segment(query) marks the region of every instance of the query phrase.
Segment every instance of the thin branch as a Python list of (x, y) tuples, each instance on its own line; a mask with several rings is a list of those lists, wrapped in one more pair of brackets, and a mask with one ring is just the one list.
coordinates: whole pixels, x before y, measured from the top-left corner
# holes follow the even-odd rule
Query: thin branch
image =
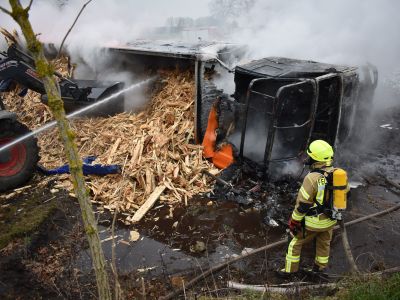
[(88, 0), (82, 7), (74, 21), (72, 25), (67, 32), (63, 39), (58, 52), (57, 57), (59, 57), (61, 53), (63, 46), (68, 36), (72, 30), (75, 25), (81, 14), (85, 8), (92, 0)]
[(112, 258), (111, 269), (114, 276), (115, 286), (114, 296), (116, 300), (122, 299), (123, 298), (122, 294), (122, 290), (119, 281), (117, 268), (116, 263), (116, 255), (115, 250), (116, 246), (115, 239), (115, 224), (118, 212), (119, 212), (119, 205), (118, 205), (115, 210), (112, 222), (111, 230), (112, 238), (112, 245), (111, 249), (112, 253)]
[[(119, 206), (118, 204), (115, 210), (112, 222), (111, 230), (112, 238), (112, 245), (111, 252), (112, 256), (111, 269), (113, 273), (114, 277), (115, 284), (114, 291), (114, 296), (115, 300), (125, 299), (124, 298), (123, 292), (119, 281), (118, 272), (116, 262), (116, 255), (115, 250), (116, 246), (115, 239), (115, 225), (118, 213), (119, 213)], [(125, 169), (128, 157), (129, 156), (126, 156), (122, 169), (122, 176), (125, 177)], [(121, 197), (123, 184), (121, 187), (119, 193), (119, 197)]]
[(13, 14), (11, 12), (4, 8), (0, 6), (0, 9), (2, 12), (11, 16)]
[(29, 11), (33, 2), (33, 0), (30, 0), (29, 5), (24, 9), (28, 12)]
[(143, 277), (141, 277), (142, 291), (142, 299), (146, 300), (146, 291), (145, 282)]

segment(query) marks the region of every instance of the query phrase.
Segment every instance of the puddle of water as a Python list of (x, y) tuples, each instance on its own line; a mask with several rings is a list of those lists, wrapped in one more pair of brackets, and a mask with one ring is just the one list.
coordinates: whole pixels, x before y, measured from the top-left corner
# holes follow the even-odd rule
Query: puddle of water
[[(150, 211), (145, 220), (134, 229), (140, 232), (140, 239), (134, 242), (129, 241), (130, 229), (121, 227), (115, 231), (116, 250), (116, 263), (119, 274), (123, 275), (133, 272), (138, 272), (145, 276), (155, 277), (162, 275), (169, 275), (189, 271), (198, 270), (200, 266), (204, 268), (219, 263), (236, 255), (240, 255), (244, 248), (255, 248), (265, 245), (267, 236), (269, 241), (280, 239), (285, 228), (270, 228), (262, 224), (262, 217), (259, 211), (251, 208), (245, 209), (234, 203), (230, 202), (214, 203), (208, 206), (209, 199), (194, 200), (187, 208), (183, 206), (172, 209), (166, 205)], [(111, 262), (111, 252), (112, 239), (109, 227), (99, 226), (100, 235), (106, 259)], [(81, 252), (77, 261), (77, 267), (87, 273), (92, 269), (89, 250)], [(198, 242), (203, 243), (204, 249), (195, 249)]]
[[(165, 244), (148, 237), (142, 236), (136, 241), (129, 242), (130, 229), (118, 229), (115, 234), (115, 240), (116, 244), (115, 251), (117, 269), (120, 275), (126, 275), (132, 272), (137, 272), (145, 276), (152, 276), (169, 275), (196, 269), (217, 263), (229, 258), (236, 254), (228, 246), (222, 245), (218, 245), (211, 254), (200, 257), (195, 257), (185, 253), (180, 249), (173, 248)], [(100, 234), (105, 255), (107, 261), (111, 263), (112, 245), (112, 238), (109, 230), (105, 227), (99, 226)], [(90, 256), (88, 250), (81, 252), (77, 261), (77, 267), (83, 271), (88, 272), (92, 269)]]

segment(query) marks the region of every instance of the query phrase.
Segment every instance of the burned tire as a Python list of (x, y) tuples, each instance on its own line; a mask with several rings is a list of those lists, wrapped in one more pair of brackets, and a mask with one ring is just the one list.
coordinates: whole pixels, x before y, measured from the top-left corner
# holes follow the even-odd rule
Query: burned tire
[(0, 110), (6, 110), (5, 106), (1, 97), (0, 95)]
[[(30, 137), (0, 152), (0, 193), (17, 187), (25, 183), (33, 176), (39, 157), (39, 150), (36, 138)], [(29, 133), (29, 129), (24, 125), (16, 121), (7, 119), (5, 120), (0, 120), (0, 148), (14, 140)]]
[(203, 84), (202, 85), (202, 94), (201, 113), (200, 120), (201, 128), (200, 132), (201, 134), (200, 139), (201, 143), (203, 139), (207, 128), (209, 115), (212, 106), (215, 101), (220, 97), (224, 95), (223, 90), (217, 89), (217, 88), (214, 83), (208, 80), (204, 80)]

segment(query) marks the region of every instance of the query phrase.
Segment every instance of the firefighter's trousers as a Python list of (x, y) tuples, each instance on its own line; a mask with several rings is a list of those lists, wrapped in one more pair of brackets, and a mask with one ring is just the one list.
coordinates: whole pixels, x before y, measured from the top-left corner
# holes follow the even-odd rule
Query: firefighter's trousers
[(289, 244), (288, 249), (286, 255), (285, 272), (291, 273), (292, 272), (297, 272), (299, 268), (300, 259), (302, 246), (316, 239), (316, 249), (315, 264), (319, 266), (321, 270), (326, 267), (328, 263), (330, 250), (330, 243), (332, 238), (333, 228), (331, 228), (325, 231), (311, 231), (307, 229), (304, 232), (304, 236), (302, 231), (298, 232), (293, 238)]

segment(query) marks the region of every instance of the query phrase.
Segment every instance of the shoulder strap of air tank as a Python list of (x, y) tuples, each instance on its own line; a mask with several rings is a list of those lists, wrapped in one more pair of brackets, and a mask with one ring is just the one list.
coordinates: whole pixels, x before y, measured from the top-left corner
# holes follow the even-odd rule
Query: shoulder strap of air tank
[(312, 172), (318, 173), (322, 175), (326, 178), (328, 179), (329, 175), (333, 173), (336, 169), (336, 168), (332, 169), (331, 171), (327, 171), (322, 169), (314, 169)]

